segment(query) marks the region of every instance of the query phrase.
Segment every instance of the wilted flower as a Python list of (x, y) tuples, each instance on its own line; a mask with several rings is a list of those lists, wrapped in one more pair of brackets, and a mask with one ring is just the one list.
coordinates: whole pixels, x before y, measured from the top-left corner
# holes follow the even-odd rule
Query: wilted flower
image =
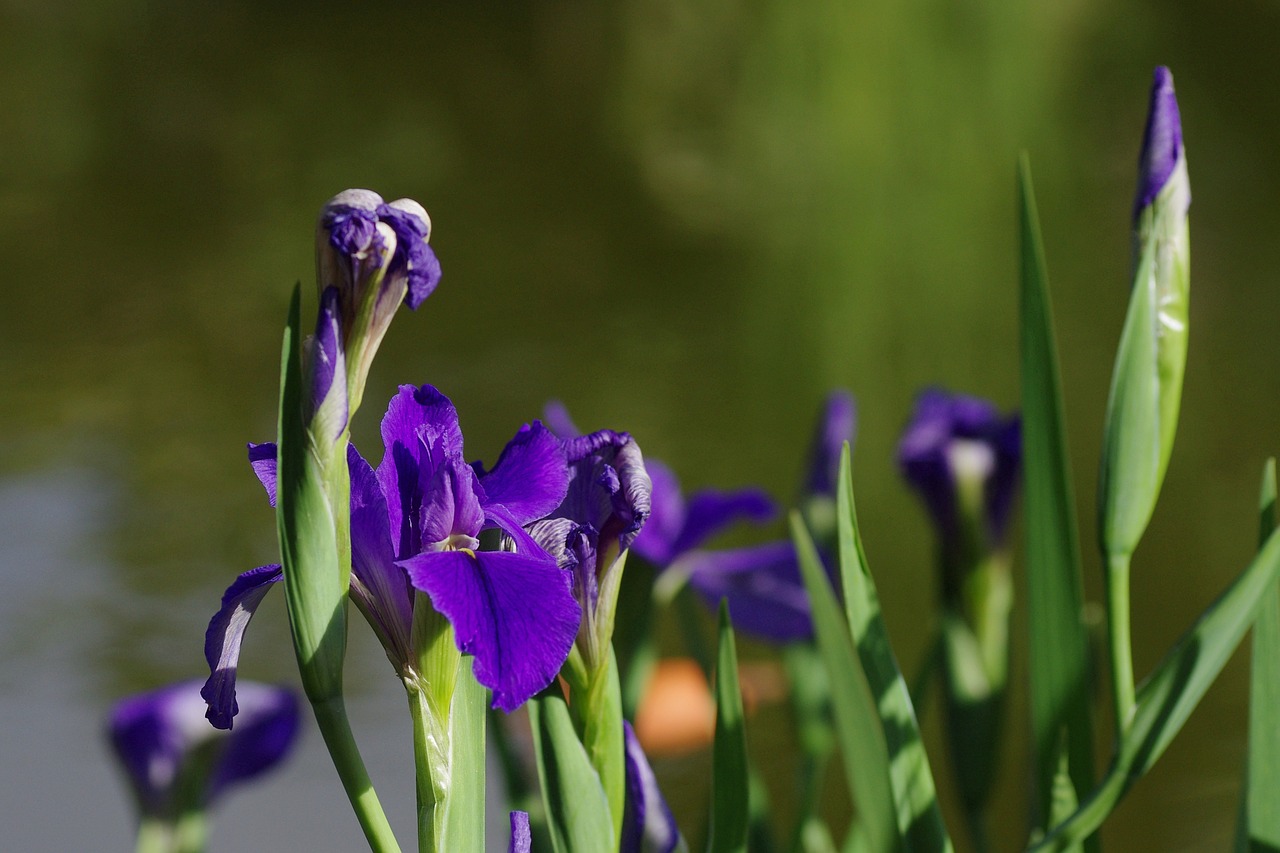
[[(537, 422), (519, 429), (491, 471), (463, 462), (461, 432), (455, 407), (432, 386), (403, 386), (391, 402), (381, 425), (385, 452), (376, 472), (351, 445), (348, 449), (351, 490), (352, 599), (369, 621), (399, 676), (409, 677), (416, 660), (411, 644), (415, 588), (428, 594), (434, 607), (451, 621), (459, 650), (473, 656), (476, 680), (494, 691), (493, 706), (511, 711), (553, 680), (568, 653), (579, 623), (579, 610), (570, 589), (570, 577), (521, 527), (543, 517), (563, 500), (570, 480), (564, 454), (557, 440)], [(270, 585), (280, 579), (279, 566), (264, 566), (241, 575), (227, 592), (206, 636), (206, 654), (212, 673), (205, 690), (211, 722), (228, 728), (235, 713), (235, 675), (244, 628)], [(274, 447), (251, 444), (250, 457), (257, 475), (274, 499)], [(478, 536), (484, 528), (499, 528), (513, 542), (513, 550), (480, 551)]]
[(107, 727), (110, 741), (130, 783), (141, 816), (170, 821), (185, 813), (203, 811), (229, 787), (250, 780), (274, 767), (287, 756), (295, 741), (299, 722), (298, 702), (291, 690), (249, 682), (240, 684), (241, 720), (235, 732), (227, 733), (211, 727), (204, 717), (205, 705), (200, 693), (201, 682), (193, 679), (120, 700), (111, 710)]

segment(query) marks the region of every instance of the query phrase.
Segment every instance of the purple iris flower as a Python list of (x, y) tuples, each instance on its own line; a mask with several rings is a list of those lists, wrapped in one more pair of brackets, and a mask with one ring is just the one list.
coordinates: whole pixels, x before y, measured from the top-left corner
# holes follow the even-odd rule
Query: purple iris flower
[(1021, 449), (1020, 421), (1016, 415), (1003, 417), (989, 401), (933, 389), (921, 393), (899, 446), (899, 462), (905, 476), (925, 502), (941, 537), (947, 585), (959, 583), (963, 562), (971, 560), (973, 548), (985, 554), (1003, 548), (1020, 467)]
[[(552, 681), (568, 654), (579, 625), (580, 611), (570, 586), (571, 576), (522, 529), (557, 508), (568, 491), (570, 475), (561, 443), (538, 422), (522, 427), (507, 445), (491, 472), (463, 460), (461, 430), (453, 403), (432, 386), (402, 386), (389, 405), (381, 426), (385, 453), (376, 470), (349, 445), (352, 574), (350, 596), (375, 631), (400, 677), (410, 676), (416, 659), (411, 644), (415, 589), (427, 593), (435, 609), (451, 621), (459, 650), (474, 657), (473, 670), (478, 681), (493, 691), (493, 706), (510, 712)], [(281, 579), (280, 566), (268, 565), (244, 573), (228, 589), (206, 635), (206, 656), (212, 672), (203, 692), (209, 704), (208, 718), (217, 726), (229, 727), (236, 711), (235, 676), (244, 629), (269, 587)], [(274, 446), (250, 445), (250, 462), (274, 502)], [(508, 548), (498, 551), (479, 551), (479, 533), (493, 527), (506, 534)]]
[(120, 700), (109, 713), (108, 736), (131, 785), (141, 815), (171, 819), (188, 810), (203, 810), (232, 785), (255, 778), (283, 761), (295, 743), (299, 722), (299, 707), (295, 695), (287, 689), (248, 682), (240, 684), (241, 724), (233, 733), (218, 732), (205, 721), (199, 680), (182, 682)]
[(658, 786), (656, 778), (630, 723), (624, 720), (626, 797), (619, 851), (623, 853), (670, 853), (687, 848), (670, 809)]
[(569, 482), (563, 499), (545, 518), (529, 526), (529, 534), (565, 568), (572, 572), (574, 594), (582, 608), (582, 622), (578, 629), (578, 644), (589, 670), (601, 666), (612, 635), (614, 610), (621, 576), (622, 557), (638, 535), (650, 515), (651, 483), (639, 446), (629, 434), (605, 429), (593, 433), (558, 440), (568, 464)]

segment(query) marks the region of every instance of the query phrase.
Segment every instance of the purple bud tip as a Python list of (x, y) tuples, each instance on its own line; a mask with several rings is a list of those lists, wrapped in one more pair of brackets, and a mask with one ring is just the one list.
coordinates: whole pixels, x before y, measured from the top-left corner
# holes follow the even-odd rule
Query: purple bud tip
[(1148, 114), (1139, 165), (1139, 177), (1134, 212), (1135, 217), (1144, 208), (1151, 204), (1169, 180), (1182, 153), (1182, 134), (1179, 110), (1174, 89), (1172, 74), (1167, 67), (1160, 66), (1155, 69)]

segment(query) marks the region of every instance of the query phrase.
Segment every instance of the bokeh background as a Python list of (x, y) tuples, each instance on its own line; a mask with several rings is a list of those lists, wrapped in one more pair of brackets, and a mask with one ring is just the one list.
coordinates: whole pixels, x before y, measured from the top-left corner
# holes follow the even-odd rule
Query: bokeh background
[[(492, 460), (513, 429), (559, 397), (584, 427), (625, 427), (692, 486), (760, 484), (784, 500), (794, 497), (812, 417), (829, 387), (850, 387), (861, 404), (855, 461), (861, 520), (899, 658), (912, 670), (927, 644), (934, 581), (926, 520), (894, 468), (894, 446), (917, 390), (934, 383), (1017, 407), (1015, 157), (1025, 148), (1032, 158), (1055, 299), (1083, 541), (1090, 544), (1096, 460), (1110, 365), (1126, 299), (1133, 176), (1152, 66), (1170, 64), (1178, 85), (1193, 185), (1193, 335), (1179, 438), (1161, 504), (1134, 567), (1136, 669), (1143, 673), (1251, 555), (1259, 465), (1280, 447), (1276, 269), (1280, 269), (1280, 66), (1274, 60), (1280, 8), (1261, 2), (902, 0), (898, 3), (641, 0), (404, 4), (0, 0), (0, 769), (0, 820), (7, 850), (125, 850), (132, 843), (129, 808), (100, 736), (103, 712), (116, 696), (201, 672), (203, 626), (235, 573), (274, 559), (272, 517), (245, 463), (244, 442), (272, 436), (280, 331), (292, 283), (312, 281), (314, 215), (328, 196), (351, 185), (421, 200), (432, 214), (444, 281), (421, 311), (398, 318), (378, 361), (355, 438), (374, 443), (380, 405), (400, 382), (434, 382), (459, 404), (471, 456)], [(1235, 817), (1244, 743), (1247, 653), (1239, 654), (1155, 770), (1128, 798), (1103, 832), (1111, 850), (1226, 850)], [(224, 804), (214, 828), (213, 850), (359, 849), (359, 833), (313, 730), (290, 770)], [(413, 827), (409, 726), (382, 653), (357, 624), (348, 669), (359, 735), (389, 811), (407, 843)], [(281, 600), (268, 600), (250, 632), (243, 671), (261, 680), (296, 681)], [(1010, 751), (994, 814), (997, 850), (1017, 850), (1025, 834), (1026, 755)], [(681, 816), (696, 824), (706, 803), (705, 760), (695, 755), (656, 761)], [(756, 751), (775, 755), (786, 746), (763, 726), (748, 730)], [(925, 721), (938, 774), (947, 774), (934, 708)], [(1099, 599), (1097, 558), (1087, 553), (1088, 596)], [(1021, 698), (1010, 709), (1015, 737), (1026, 728)], [(836, 789), (826, 805), (839, 823), (843, 798)]]

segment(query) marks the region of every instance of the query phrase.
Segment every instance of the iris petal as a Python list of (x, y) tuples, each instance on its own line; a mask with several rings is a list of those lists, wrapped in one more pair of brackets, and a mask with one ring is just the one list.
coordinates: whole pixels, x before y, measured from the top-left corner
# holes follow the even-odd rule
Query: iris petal
[(673, 815), (658, 786), (656, 777), (629, 722), (624, 720), (626, 798), (620, 844), (620, 853), (671, 853), (681, 846), (681, 837)]
[(248, 457), (253, 471), (265, 489), (271, 506), (276, 506), (277, 482), (277, 446), (273, 443), (266, 443), (258, 444), (248, 443)]
[(429, 595), (435, 608), (451, 621), (459, 650), (474, 657), (473, 671), (478, 681), (493, 690), (493, 706), (511, 712), (552, 681), (569, 654), (579, 623), (580, 610), (569, 589), (569, 577), (551, 561), (507, 552), (446, 551), (419, 555), (402, 562), (414, 585)]
[(207, 718), (216, 728), (231, 729), (233, 718), (238, 712), (235, 686), (239, 655), (246, 628), (261, 601), (273, 584), (283, 579), (279, 564), (268, 564), (251, 570), (240, 575), (225, 592), (220, 609), (210, 621), (205, 638), (205, 655), (211, 673), (200, 693), (208, 704)]
[(769, 640), (784, 642), (812, 637), (809, 601), (800, 575), (793, 544), (782, 541), (748, 548), (710, 552), (694, 552), (681, 559), (676, 565), (689, 575), (691, 584), (710, 607), (716, 607), (722, 597), (728, 600), (735, 627)]
[(507, 853), (530, 853), (532, 844), (529, 814), (523, 811), (510, 811), (510, 839)]

